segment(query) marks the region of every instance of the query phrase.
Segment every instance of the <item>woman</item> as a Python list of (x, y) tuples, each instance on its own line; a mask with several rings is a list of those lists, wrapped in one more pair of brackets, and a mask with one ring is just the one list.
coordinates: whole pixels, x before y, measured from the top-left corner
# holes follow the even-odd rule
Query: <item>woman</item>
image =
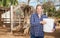
[(31, 38), (44, 38), (43, 25), (47, 23), (44, 21), (43, 22), (43, 18), (47, 18), (47, 16), (43, 14), (42, 4), (41, 6), (40, 4), (36, 6), (36, 13), (32, 14), (30, 20), (31, 27), (30, 28), (30, 32)]

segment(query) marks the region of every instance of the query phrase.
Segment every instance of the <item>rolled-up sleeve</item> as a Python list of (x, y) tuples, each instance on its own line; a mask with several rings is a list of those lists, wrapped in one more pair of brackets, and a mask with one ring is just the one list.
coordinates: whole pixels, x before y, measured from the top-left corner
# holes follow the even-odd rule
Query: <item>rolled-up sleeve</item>
[(43, 18), (48, 18), (48, 16), (44, 15), (43, 14)]
[(31, 15), (30, 22), (31, 26), (35, 26), (41, 23), (40, 22), (39, 20), (37, 21), (35, 21), (35, 16), (33, 15)]

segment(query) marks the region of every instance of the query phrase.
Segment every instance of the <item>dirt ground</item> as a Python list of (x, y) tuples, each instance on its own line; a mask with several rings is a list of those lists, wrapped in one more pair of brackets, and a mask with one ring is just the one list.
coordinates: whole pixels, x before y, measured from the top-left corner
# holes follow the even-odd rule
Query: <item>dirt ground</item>
[[(24, 36), (26, 35), (17, 35), (16, 33), (16, 35), (9, 33), (11, 32), (6, 32), (6, 30), (0, 28), (0, 38), (30, 38), (30, 36), (28, 35)], [(55, 32), (51, 33), (45, 33), (45, 34), (44, 38), (60, 38), (60, 28), (57, 28)]]
[(29, 37), (25, 36), (16, 35), (16, 36), (12, 34), (2, 34), (1, 36), (0, 34), (0, 38), (31, 38), (28, 36)]

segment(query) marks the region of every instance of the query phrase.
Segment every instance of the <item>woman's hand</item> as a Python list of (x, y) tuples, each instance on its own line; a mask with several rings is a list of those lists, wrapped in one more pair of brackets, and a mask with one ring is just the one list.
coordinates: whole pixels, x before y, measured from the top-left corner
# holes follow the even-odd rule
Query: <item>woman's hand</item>
[(56, 29), (52, 29), (53, 33), (55, 30)]
[(45, 23), (46, 25), (46, 21), (40, 21), (40, 23), (44, 25)]

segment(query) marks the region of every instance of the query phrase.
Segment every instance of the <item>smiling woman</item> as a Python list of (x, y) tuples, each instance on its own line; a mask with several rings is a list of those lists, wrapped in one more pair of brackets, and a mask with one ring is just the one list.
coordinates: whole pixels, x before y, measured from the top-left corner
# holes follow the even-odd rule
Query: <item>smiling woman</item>
[(36, 7), (36, 12), (35, 13), (31, 15), (30, 22), (31, 25), (30, 30), (31, 38), (44, 38), (43, 25), (47, 22), (43, 20), (43, 18), (47, 18), (47, 16), (41, 13), (43, 13), (42, 10), (43, 12), (42, 7), (42, 5), (38, 4)]

